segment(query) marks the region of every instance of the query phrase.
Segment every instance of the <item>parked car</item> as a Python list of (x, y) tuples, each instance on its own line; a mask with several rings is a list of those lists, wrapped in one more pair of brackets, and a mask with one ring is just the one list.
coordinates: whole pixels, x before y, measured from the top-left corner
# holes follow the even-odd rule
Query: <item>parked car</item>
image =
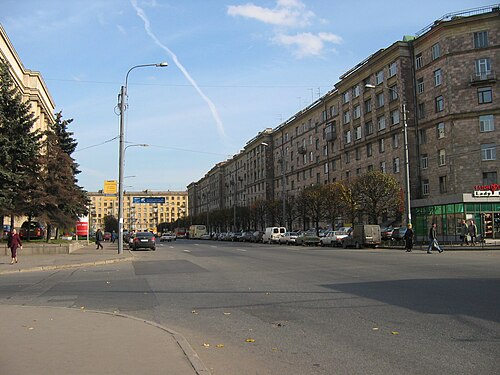
[(286, 231), (287, 231), (285, 227), (267, 227), (263, 235), (262, 240), (263, 243), (270, 243), (268, 244), (274, 243), (278, 243), (280, 236), (281, 238)]
[(103, 239), (104, 237), (104, 241), (110, 241), (112, 236), (113, 235), (109, 232), (104, 232)]
[(345, 248), (353, 246), (359, 249), (367, 246), (376, 247), (381, 244), (380, 225), (364, 225), (362, 224), (354, 226), (350, 234), (346, 237), (342, 239), (342, 247)]
[(163, 233), (160, 238), (160, 242), (169, 241), (167, 242), (176, 241), (176, 235), (170, 232), (165, 232), (167, 233)]
[(11, 229), (10, 225), (5, 225), (4, 223), (3, 228), (2, 237), (3, 239), (7, 239), (9, 234), (11, 230), (10, 227)]
[(227, 233), (225, 232), (223, 232), (219, 234), (217, 238), (217, 240), (222, 241), (224, 240), (227, 235)]
[(231, 235), (230, 240), (234, 242), (240, 241), (241, 235), (242, 237), (242, 232), (233, 232)]
[(386, 227), (381, 230), (381, 239), (384, 240), (391, 240), (392, 238), (392, 234), (394, 230), (394, 228), (392, 227)]
[(22, 225), (19, 232), (21, 239), (27, 239), (28, 237), (28, 230), (30, 239), (43, 239), (45, 235), (45, 228), (40, 222), (36, 221), (30, 221), (32, 222), (25, 221)]
[(406, 227), (397, 227), (399, 228), (394, 228), (394, 229), (391, 236), (392, 240), (396, 241), (400, 241), (403, 240), (405, 234), (407, 229)]
[(341, 246), (342, 237), (343, 238), (348, 237), (348, 233), (345, 231), (328, 231), (325, 236), (320, 238), (320, 245), (323, 246)]
[(295, 232), (285, 232), (282, 237), (280, 237), (278, 241), (280, 245), (281, 244), (285, 244), (287, 245), (291, 244), (295, 244), (298, 234)]
[(320, 237), (316, 235), (316, 231), (310, 231), (306, 232), (303, 232), (298, 235), (295, 241), (296, 246), (297, 245), (308, 246), (315, 246), (319, 245), (320, 241)]
[(130, 245), (132, 250), (136, 250), (140, 248), (145, 248), (150, 249), (154, 251), (156, 250), (156, 246), (155, 237), (153, 233), (149, 232), (137, 232), (134, 236), (132, 241)]
[(253, 232), (249, 231), (244, 231), (241, 236), (240, 241), (245, 242), (251, 242), (253, 238)]
[(262, 238), (264, 233), (263, 231), (254, 231), (252, 235), (252, 242), (257, 243), (258, 243), (262, 242)]

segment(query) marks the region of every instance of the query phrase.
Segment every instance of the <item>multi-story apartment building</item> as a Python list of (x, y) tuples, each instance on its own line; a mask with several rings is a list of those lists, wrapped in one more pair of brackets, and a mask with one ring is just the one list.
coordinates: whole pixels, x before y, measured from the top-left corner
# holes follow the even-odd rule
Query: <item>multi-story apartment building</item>
[[(188, 195), (186, 191), (155, 191), (146, 190), (142, 191), (124, 191), (124, 229), (132, 231), (151, 231), (156, 232), (159, 224), (164, 223), (171, 223), (186, 218), (188, 214)], [(89, 213), (89, 223), (90, 231), (94, 232), (99, 228), (104, 228), (104, 216), (111, 216), (118, 217), (118, 200), (116, 192), (116, 181), (107, 181), (104, 189), (97, 192), (89, 192), (88, 195), (91, 203)]]
[[(486, 236), (500, 235), (500, 189), (498, 185), (499, 163), (496, 155), (500, 139), (500, 131), (497, 123), (500, 110), (496, 72), (500, 59), (499, 8), (486, 7), (448, 15), (417, 33), (376, 52), (341, 76), (333, 89), (315, 102), (275, 128), (260, 133), (237, 155), (218, 166), (222, 187), (212, 197), (220, 202), (217, 208), (229, 208), (233, 205), (249, 205), (258, 198), (281, 200), (312, 184), (322, 184), (351, 178), (373, 170), (392, 174), (400, 182), (403, 195), (410, 198), (412, 218), (418, 235), (424, 236), (431, 222), (436, 221), (441, 235), (455, 237), (458, 233), (458, 224), (461, 219), (474, 219)], [(230, 184), (237, 180), (236, 201)], [(204, 186), (205, 177), (193, 185)], [(193, 188), (188, 194), (197, 193)]]

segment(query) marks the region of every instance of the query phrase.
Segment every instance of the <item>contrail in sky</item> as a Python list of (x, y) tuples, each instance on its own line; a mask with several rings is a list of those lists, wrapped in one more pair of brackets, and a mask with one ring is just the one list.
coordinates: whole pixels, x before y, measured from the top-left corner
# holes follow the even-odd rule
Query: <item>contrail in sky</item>
[(180, 62), (177, 57), (168, 47), (161, 43), (152, 31), (150, 26), (150, 22), (145, 13), (138, 5), (136, 0), (130, 0), (132, 5), (135, 9), (138, 16), (143, 20), (147, 34), (151, 37), (156, 44), (170, 54), (174, 62), (205, 102), (207, 103), (209, 107), (213, 117), (216, 123), (219, 135), (227, 141), (227, 136), (225, 133), (224, 127), (217, 110), (214, 104), (211, 99), (206, 96), (195, 81), (190, 75), (185, 68)]

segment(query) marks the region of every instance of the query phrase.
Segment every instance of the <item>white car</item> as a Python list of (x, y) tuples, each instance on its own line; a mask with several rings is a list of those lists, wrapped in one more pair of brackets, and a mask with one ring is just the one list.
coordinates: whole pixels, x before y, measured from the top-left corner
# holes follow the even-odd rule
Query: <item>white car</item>
[(285, 232), (282, 237), (280, 237), (278, 241), (280, 245), (283, 244), (287, 244), (287, 245), (296, 243), (296, 239), (298, 235), (296, 232)]
[(348, 236), (348, 232), (346, 231), (328, 231), (325, 236), (320, 238), (320, 245), (323, 246), (341, 246), (342, 244), (342, 238), (344, 238)]
[(175, 241), (176, 239), (176, 235), (171, 233), (163, 233), (160, 237), (160, 242), (166, 241), (171, 242), (172, 240)]

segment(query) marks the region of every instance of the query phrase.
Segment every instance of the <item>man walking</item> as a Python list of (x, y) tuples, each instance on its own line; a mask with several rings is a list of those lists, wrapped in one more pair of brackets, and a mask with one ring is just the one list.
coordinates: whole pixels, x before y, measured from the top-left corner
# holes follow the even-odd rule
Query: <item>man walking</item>
[(437, 249), (439, 253), (442, 253), (443, 251), (439, 245), (437, 239), (436, 227), (436, 223), (433, 223), (429, 231), (429, 245), (427, 251), (428, 254), (432, 254), (432, 249), (435, 248)]
[(101, 243), (104, 239), (102, 232), (99, 228), (96, 233), (96, 249), (100, 249), (99, 248), (103, 249), (103, 247)]
[(474, 246), (475, 246), (478, 232), (477, 227), (473, 220), (470, 220), (470, 225), (468, 226), (468, 230), (471, 241), (471, 245)]
[(462, 244), (463, 246), (464, 242), (468, 247), (469, 243), (468, 238), (467, 239), (468, 233), (468, 227), (466, 221), (467, 220), (462, 219), (461, 224), (461, 229), (460, 236)]

